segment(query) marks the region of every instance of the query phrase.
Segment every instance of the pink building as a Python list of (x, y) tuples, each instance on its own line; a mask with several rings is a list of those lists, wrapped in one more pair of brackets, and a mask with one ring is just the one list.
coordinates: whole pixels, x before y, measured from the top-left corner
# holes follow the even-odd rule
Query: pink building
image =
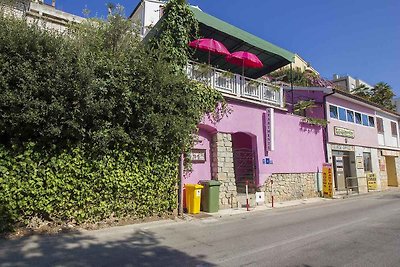
[(214, 125), (206, 116), (199, 126), (198, 141), (194, 148), (194, 153), (203, 153), (204, 161), (193, 161), (192, 172), (185, 176), (184, 183), (197, 183), (201, 180), (215, 179), (222, 182), (220, 199), (222, 207), (236, 206), (235, 200), (243, 205), (243, 197), (241, 198), (246, 181), (250, 183), (251, 192), (261, 191), (265, 192), (266, 201), (269, 201), (271, 181), (273, 179), (275, 195), (278, 200), (286, 200), (316, 196), (317, 191), (318, 175), (322, 165), (325, 161), (323, 134), (322, 128), (318, 126), (313, 126), (303, 122), (303, 117), (289, 113), (284, 109), (227, 98), (232, 113)]
[[(222, 42), (230, 52), (245, 51), (255, 54), (263, 63), (263, 68), (244, 68), (230, 63), (222, 56), (210, 54), (202, 51), (196, 51), (187, 66), (187, 75), (191, 78), (205, 83), (222, 92), (232, 112), (217, 123), (212, 123), (206, 115), (199, 125), (198, 140), (191, 153), (193, 171), (186, 173), (183, 184), (197, 183), (202, 180), (217, 180), (221, 182), (220, 191), (220, 208), (229, 208), (244, 204), (243, 195), (245, 186), (248, 182), (254, 206), (255, 192), (266, 192), (257, 194), (261, 201), (265, 196), (265, 202), (269, 201), (272, 180), (276, 199), (287, 200), (316, 196), (318, 191), (318, 174), (325, 159), (323, 141), (323, 132), (321, 127), (316, 127), (304, 122), (302, 117), (289, 113), (286, 108), (283, 89), (275, 86), (260, 77), (291, 63), (295, 60), (294, 54), (203, 12), (197, 7), (190, 7), (199, 23), (201, 38), (210, 38)], [(142, 0), (131, 16), (132, 20), (138, 21), (145, 29), (150, 20), (157, 30), (162, 2)], [(204, 70), (198, 63), (204, 63), (213, 67)], [(148, 31), (142, 31), (143, 36)]]

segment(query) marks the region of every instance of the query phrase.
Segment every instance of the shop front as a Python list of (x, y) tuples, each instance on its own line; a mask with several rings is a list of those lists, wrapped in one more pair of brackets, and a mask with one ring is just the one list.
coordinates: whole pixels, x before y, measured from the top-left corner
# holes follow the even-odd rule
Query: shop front
[(334, 175), (334, 187), (337, 193), (345, 192), (354, 189), (362, 193), (372, 190), (380, 190), (381, 186), (378, 147), (378, 142), (375, 125), (375, 113), (374, 109), (350, 96), (344, 95), (340, 92), (328, 97), (327, 102), (327, 116), (329, 123), (327, 128), (328, 134), (327, 152), (328, 158), (328, 162), (332, 163)]
[(381, 151), (380, 149), (380, 159), (379, 157), (380, 165), (380, 169), (382, 180), (382, 189), (386, 189), (389, 187), (399, 187), (400, 185), (400, 173), (397, 171), (400, 170), (400, 151), (382, 149)]

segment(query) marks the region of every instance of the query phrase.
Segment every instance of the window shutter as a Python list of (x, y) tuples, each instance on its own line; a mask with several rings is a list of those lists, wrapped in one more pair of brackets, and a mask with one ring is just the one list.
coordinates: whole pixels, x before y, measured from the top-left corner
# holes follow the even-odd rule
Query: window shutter
[(393, 136), (397, 136), (397, 126), (395, 122), (391, 122), (391, 128), (392, 134)]
[(376, 119), (377, 129), (378, 133), (384, 133), (383, 122), (382, 118), (377, 117)]

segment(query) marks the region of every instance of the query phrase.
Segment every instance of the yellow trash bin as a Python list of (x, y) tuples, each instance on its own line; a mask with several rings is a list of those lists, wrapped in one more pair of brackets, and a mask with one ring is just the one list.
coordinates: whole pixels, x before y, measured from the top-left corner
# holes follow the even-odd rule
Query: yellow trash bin
[(187, 184), (185, 185), (186, 193), (186, 206), (189, 214), (197, 214), (200, 212), (201, 194), (201, 190), (204, 186), (197, 184)]

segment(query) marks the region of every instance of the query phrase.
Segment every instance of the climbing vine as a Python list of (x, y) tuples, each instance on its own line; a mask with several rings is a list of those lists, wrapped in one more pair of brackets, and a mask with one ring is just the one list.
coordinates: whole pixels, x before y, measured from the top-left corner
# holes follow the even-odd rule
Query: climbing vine
[(186, 66), (190, 53), (188, 45), (189, 42), (197, 37), (199, 26), (197, 21), (192, 11), (190, 10), (188, 5), (185, 0), (171, 0), (165, 5), (164, 12), (164, 16), (162, 17), (160, 27), (154, 30), (158, 31), (149, 42), (151, 46), (156, 48), (161, 51), (161, 55), (164, 59), (173, 64), (174, 67), (173, 72), (182, 71)]

